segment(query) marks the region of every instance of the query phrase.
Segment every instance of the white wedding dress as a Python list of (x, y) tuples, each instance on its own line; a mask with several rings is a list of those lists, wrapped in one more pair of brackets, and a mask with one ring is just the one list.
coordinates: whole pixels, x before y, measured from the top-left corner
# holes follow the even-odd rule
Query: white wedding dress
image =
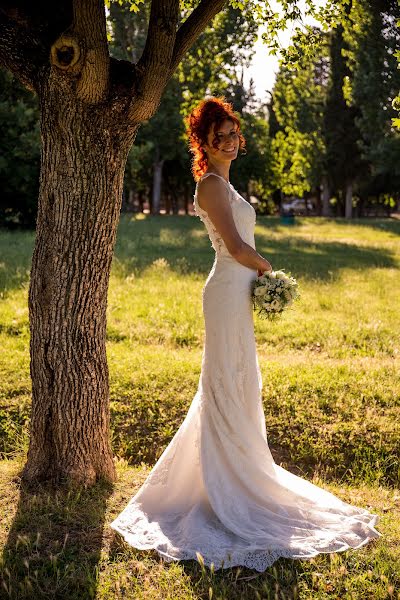
[[(307, 559), (319, 553), (334, 552), (358, 547), (381, 535), (375, 528), (378, 516), (344, 502), (332, 494), (284, 469), (275, 463), (268, 445), (261, 395), (262, 383), (255, 343), (251, 291), (256, 272), (242, 265), (232, 258), (207, 215), (197, 204), (197, 187), (194, 202), (196, 213), (204, 223), (216, 253), (215, 260), (203, 289), (203, 309), (205, 321), (205, 342), (198, 388), (185, 419), (151, 471), (145, 482), (126, 507), (110, 525), (131, 545), (142, 550), (155, 549), (166, 561), (193, 559), (200, 553), (207, 567), (214, 563), (215, 570), (240, 565), (263, 571), (280, 557)], [(234, 221), (243, 240), (254, 248), (255, 211), (229, 183), (225, 182), (228, 187)]]

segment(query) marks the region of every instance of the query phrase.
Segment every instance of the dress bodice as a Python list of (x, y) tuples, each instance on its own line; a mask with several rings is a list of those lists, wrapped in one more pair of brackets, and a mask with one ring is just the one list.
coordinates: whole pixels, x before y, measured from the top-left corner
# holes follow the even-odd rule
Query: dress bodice
[(213, 173), (205, 173), (199, 180), (196, 186), (194, 197), (194, 207), (195, 213), (204, 223), (208, 233), (212, 246), (215, 251), (217, 256), (231, 256), (222, 238), (214, 226), (207, 212), (199, 206), (197, 198), (198, 188), (199, 183), (205, 178), (212, 175), (220, 178), (228, 188), (229, 192), (229, 200), (231, 205), (233, 218), (240, 237), (255, 250), (254, 230), (256, 221), (256, 213), (253, 207), (239, 194), (235, 188), (222, 177)]

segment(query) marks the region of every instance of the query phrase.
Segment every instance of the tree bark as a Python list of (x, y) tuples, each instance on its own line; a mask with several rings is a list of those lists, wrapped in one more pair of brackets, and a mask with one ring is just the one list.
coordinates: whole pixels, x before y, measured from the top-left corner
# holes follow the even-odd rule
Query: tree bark
[(153, 175), (152, 198), (152, 214), (159, 214), (160, 212), (161, 186), (162, 184), (162, 172), (164, 161), (164, 159), (159, 159), (157, 158), (153, 165)]
[(361, 193), (358, 201), (356, 206), (356, 210), (357, 218), (360, 218), (364, 216), (364, 208), (367, 198), (367, 197), (365, 193)]
[(191, 200), (190, 193), (191, 191), (188, 184), (185, 184), (184, 189), (184, 206), (185, 214), (188, 215), (189, 213), (189, 203)]
[(330, 192), (328, 180), (326, 176), (325, 176), (322, 181), (322, 216), (327, 217), (331, 216), (331, 210), (329, 201), (330, 199)]
[(352, 204), (353, 197), (352, 190), (352, 183), (351, 181), (346, 184), (345, 197), (345, 218), (347, 219), (351, 219), (352, 217), (352, 209), (353, 211)]
[(135, 132), (118, 132), (106, 107), (93, 107), (77, 102), (51, 76), (41, 96), (42, 163), (35, 246), (32, 261), (29, 295), (31, 373), (32, 383), (32, 412), (28, 458), (23, 474), (26, 481), (49, 479), (55, 481), (66, 480), (81, 484), (92, 484), (97, 478), (116, 479), (109, 434), (109, 387), (106, 354), (106, 316), (108, 284), (120, 210), (125, 162)]
[(135, 212), (135, 191), (133, 187), (130, 187), (129, 191), (128, 200), (128, 206), (127, 211), (130, 212)]

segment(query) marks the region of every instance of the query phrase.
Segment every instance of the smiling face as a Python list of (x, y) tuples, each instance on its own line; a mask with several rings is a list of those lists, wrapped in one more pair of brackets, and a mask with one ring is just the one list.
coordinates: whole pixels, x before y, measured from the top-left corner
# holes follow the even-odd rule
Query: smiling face
[(204, 146), (209, 162), (229, 162), (233, 160), (237, 157), (239, 146), (239, 137), (237, 131), (237, 126), (233, 121), (226, 119), (216, 128), (214, 123), (208, 133), (207, 142)]

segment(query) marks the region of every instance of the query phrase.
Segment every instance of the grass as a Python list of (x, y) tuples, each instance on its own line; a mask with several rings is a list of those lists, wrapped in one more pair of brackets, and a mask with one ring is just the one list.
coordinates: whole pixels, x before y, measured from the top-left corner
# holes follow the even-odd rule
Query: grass
[(398, 299), (400, 295), (400, 222), (392, 219), (367, 219), (348, 222), (342, 219), (298, 218), (295, 226), (282, 226), (277, 218), (259, 217), (256, 232), (257, 249), (277, 268), (284, 268), (298, 279), (303, 297), (280, 322), (254, 321), (263, 383), (263, 400), (270, 446), (278, 463), (340, 495), (344, 499), (379, 513), (382, 538), (357, 551), (319, 556), (310, 561), (280, 560), (263, 574), (235, 568), (211, 573), (194, 561), (164, 564), (154, 552), (139, 552), (126, 545), (107, 525), (139, 486), (181, 423), (196, 391), (200, 370), (204, 328), (201, 307), (201, 290), (214, 258), (202, 224), (192, 217), (121, 217), (109, 290), (107, 348), (109, 366), (113, 441), (120, 478), (114, 487), (99, 483), (93, 490), (53, 490), (43, 487), (31, 492), (19, 484), (18, 473), (26, 451), (30, 404), (28, 294), (30, 260), (35, 234), (0, 232), (0, 342), (3, 353), (0, 368), (0, 540), (4, 550), (0, 569), (0, 598), (199, 599), (351, 598), (400, 598), (400, 511), (399, 478), (400, 431), (399, 416), (400, 392)]

